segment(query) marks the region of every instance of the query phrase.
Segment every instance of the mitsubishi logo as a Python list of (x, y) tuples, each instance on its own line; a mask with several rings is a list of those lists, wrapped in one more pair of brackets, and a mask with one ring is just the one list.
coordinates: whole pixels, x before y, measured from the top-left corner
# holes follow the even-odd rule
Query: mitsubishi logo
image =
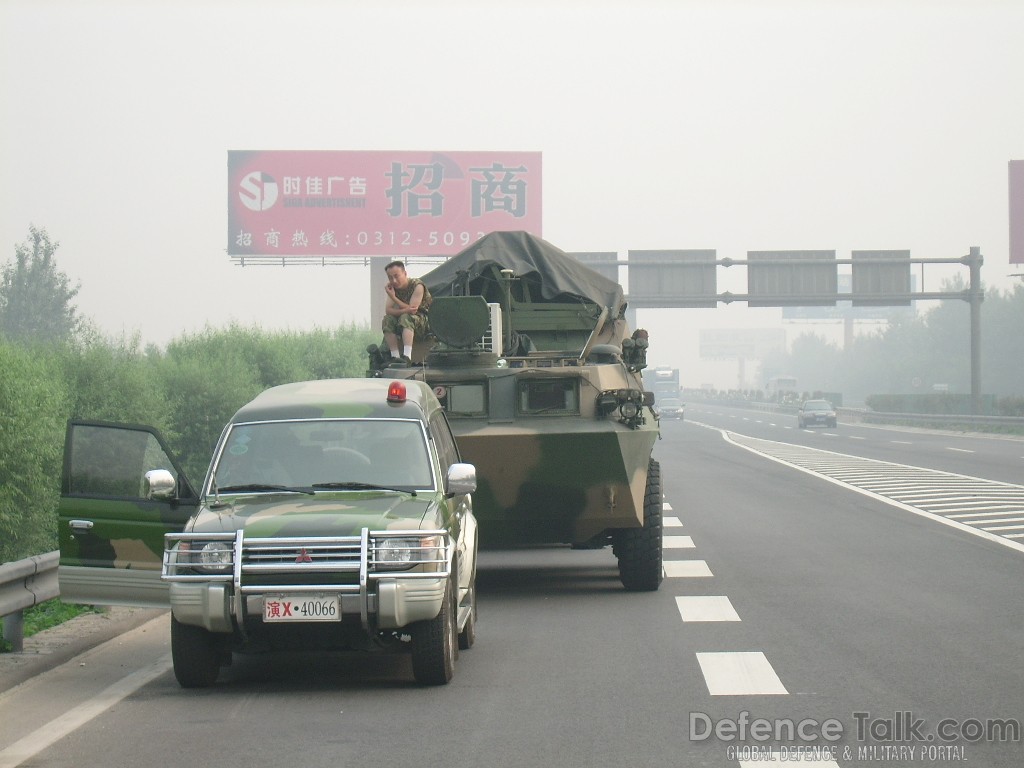
[(295, 563), (313, 563), (312, 559), (305, 548), (301, 548), (296, 558)]

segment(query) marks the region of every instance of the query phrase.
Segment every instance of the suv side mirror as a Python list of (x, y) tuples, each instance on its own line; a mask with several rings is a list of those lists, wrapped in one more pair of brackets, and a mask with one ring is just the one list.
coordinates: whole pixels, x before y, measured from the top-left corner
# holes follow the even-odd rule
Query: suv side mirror
[(476, 471), (474, 465), (465, 463), (454, 463), (448, 469), (446, 480), (446, 494), (451, 495), (468, 494), (474, 492), (477, 487)]
[(173, 476), (169, 471), (161, 469), (147, 471), (144, 476), (143, 487), (144, 497), (151, 500), (172, 500), (175, 496), (176, 482)]

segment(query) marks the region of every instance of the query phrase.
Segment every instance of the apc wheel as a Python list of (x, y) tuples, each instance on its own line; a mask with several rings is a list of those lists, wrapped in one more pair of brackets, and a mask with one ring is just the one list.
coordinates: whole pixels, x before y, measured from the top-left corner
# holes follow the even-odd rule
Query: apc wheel
[(174, 674), (180, 685), (185, 688), (209, 687), (214, 684), (218, 676), (221, 656), (216, 638), (213, 633), (201, 627), (181, 623), (171, 615), (171, 645)]
[(644, 523), (642, 528), (624, 529), (617, 530), (614, 551), (618, 559), (620, 579), (626, 589), (632, 591), (654, 591), (658, 589), (663, 579), (662, 554), (663, 535), (662, 518), (662, 497), (660, 483), (660, 463), (650, 459), (644, 501)]
[(436, 618), (418, 622), (411, 628), (412, 644), (412, 663), (415, 680), (422, 685), (445, 685), (453, 678), (458, 645), (457, 634), (457, 627), (451, 578), (446, 584), (442, 608)]
[(470, 607), (469, 616), (462, 630), (458, 635), (458, 648), (461, 650), (467, 650), (472, 647), (475, 642), (476, 636), (477, 605), (475, 583), (470, 586), (469, 593)]

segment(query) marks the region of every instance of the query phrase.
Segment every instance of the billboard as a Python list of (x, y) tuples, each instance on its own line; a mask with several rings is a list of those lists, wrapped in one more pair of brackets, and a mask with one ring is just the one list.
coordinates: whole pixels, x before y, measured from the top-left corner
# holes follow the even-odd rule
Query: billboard
[(1009, 161), (1009, 263), (1014, 264), (1024, 264), (1024, 160)]
[(764, 358), (770, 354), (783, 353), (786, 348), (786, 339), (785, 330), (781, 328), (750, 328), (746, 329), (699, 329), (699, 352), (701, 359), (709, 360), (718, 359), (733, 359)]
[(541, 152), (324, 151), (228, 151), (228, 254), (232, 256), (294, 256), (381, 255), (451, 255), (493, 230), (524, 230), (541, 237)]

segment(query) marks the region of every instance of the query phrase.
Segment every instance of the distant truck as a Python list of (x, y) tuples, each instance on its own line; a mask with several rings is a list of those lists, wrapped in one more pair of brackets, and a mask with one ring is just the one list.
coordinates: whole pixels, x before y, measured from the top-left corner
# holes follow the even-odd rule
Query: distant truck
[(769, 378), (766, 384), (765, 391), (767, 399), (772, 401), (794, 396), (797, 394), (797, 379), (792, 376), (784, 375)]
[(656, 403), (664, 398), (678, 398), (680, 393), (680, 373), (678, 368), (662, 367), (655, 367), (650, 372), (649, 378), (651, 389), (654, 392)]

